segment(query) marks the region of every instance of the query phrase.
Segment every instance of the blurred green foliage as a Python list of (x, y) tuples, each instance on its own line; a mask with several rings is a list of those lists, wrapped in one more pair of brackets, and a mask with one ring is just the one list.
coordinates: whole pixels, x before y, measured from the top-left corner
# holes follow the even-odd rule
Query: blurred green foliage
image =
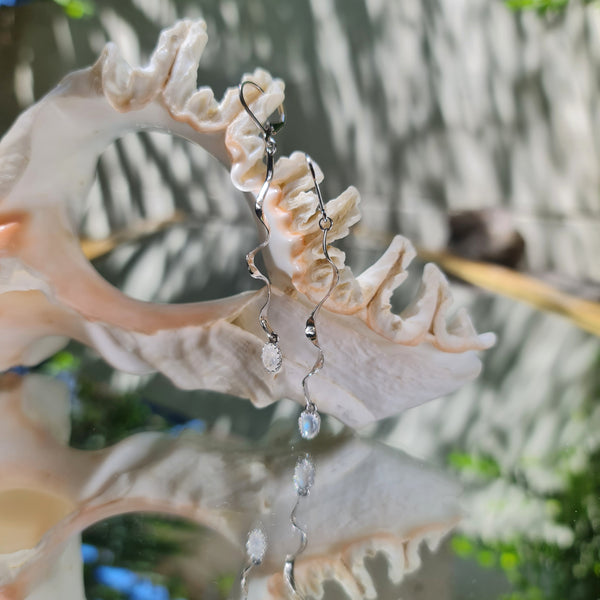
[(514, 10), (536, 10), (540, 11), (559, 10), (566, 8), (570, 1), (571, 0), (505, 0), (505, 4), (510, 8)]
[(63, 7), (66, 14), (71, 18), (78, 19), (93, 15), (95, 12), (95, 3), (91, 0), (52, 0), (57, 4)]
[[(509, 542), (492, 543), (456, 534), (451, 543), (454, 552), (461, 558), (477, 561), (483, 568), (499, 568), (503, 570), (511, 584), (512, 592), (503, 596), (501, 600), (594, 600), (600, 597), (600, 470), (592, 467), (600, 461), (600, 450), (589, 456), (590, 469), (569, 475), (564, 491), (547, 496), (547, 505), (552, 509), (557, 523), (568, 526), (574, 533), (574, 542), (565, 548), (520, 536)], [(472, 456), (470, 461), (460, 454), (460, 461), (453, 452), (450, 463), (456, 468), (479, 473), (486, 479), (493, 471), (487, 460)]]
[[(541, 12), (558, 11), (566, 8), (571, 4), (571, 0), (504, 0), (506, 6), (514, 10), (535, 10)], [(583, 0), (583, 4), (590, 4), (597, 0)]]
[[(572, 469), (569, 459), (577, 450), (572, 446), (556, 447), (554, 469), (564, 477), (562, 490), (544, 496), (544, 508), (556, 524), (571, 529), (573, 536), (572, 544), (565, 547), (530, 538), (526, 535), (515, 535), (509, 542), (484, 540), (455, 534), (450, 543), (455, 554), (463, 559), (476, 561), (484, 568), (502, 569), (513, 589), (500, 600), (600, 600), (600, 468), (600, 438), (596, 437), (581, 442), (587, 456)], [(461, 478), (484, 486), (502, 476), (529, 492), (527, 479), (516, 472), (504, 472), (494, 457), (466, 452), (461, 448), (448, 453), (448, 462)], [(574, 422), (588, 419), (595, 412), (600, 401), (600, 357), (599, 353), (586, 386), (585, 401), (569, 415)]]
[(78, 382), (78, 408), (73, 411), (71, 441), (73, 447), (89, 450), (99, 449), (115, 443), (134, 433), (142, 431), (164, 431), (170, 428), (170, 424), (162, 417), (153, 413), (150, 407), (142, 401), (140, 397), (135, 394), (129, 394), (117, 395), (95, 382), (81, 378)]
[(454, 450), (448, 454), (448, 464), (455, 469), (464, 472), (470, 472), (486, 479), (494, 479), (500, 476), (500, 468), (496, 460), (491, 457), (471, 454)]
[(73, 374), (77, 372), (82, 361), (72, 353), (65, 350), (57, 353), (40, 366), (39, 370), (48, 375), (55, 376), (65, 372)]
[(87, 450), (97, 450), (116, 443), (127, 436), (140, 431), (166, 431), (172, 426), (165, 418), (154, 413), (149, 405), (145, 403), (139, 394), (115, 394), (108, 386), (82, 375), (79, 371), (81, 360), (69, 351), (61, 351), (38, 367), (37, 371), (63, 380), (71, 389), (73, 395), (70, 446)]
[[(171, 598), (185, 598), (190, 596), (183, 581), (175, 576), (162, 575), (158, 572), (160, 563), (166, 558), (171, 558), (184, 554), (189, 533), (197, 530), (196, 526), (186, 521), (153, 514), (142, 515), (136, 514), (127, 514), (97, 523), (84, 532), (83, 541), (100, 549), (102, 555), (110, 557), (110, 563), (126, 568), (151, 580), (153, 584), (163, 585), (168, 589)], [(86, 565), (84, 569), (84, 578), (87, 597), (102, 600), (120, 600), (126, 596), (94, 580), (94, 571), (97, 565)]]
[(226, 574), (222, 575), (216, 579), (216, 587), (220, 598), (229, 598), (235, 582), (236, 578), (233, 574)]

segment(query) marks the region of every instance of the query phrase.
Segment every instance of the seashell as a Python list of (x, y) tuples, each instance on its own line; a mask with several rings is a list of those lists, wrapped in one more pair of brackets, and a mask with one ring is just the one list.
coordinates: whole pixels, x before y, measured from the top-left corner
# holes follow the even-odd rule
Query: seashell
[[(260, 572), (264, 578), (252, 577), (249, 597), (282, 598), (281, 560), (290, 546), (289, 514), (296, 498), (288, 447), (271, 444), (258, 451), (235, 442), (189, 432), (176, 437), (159, 433), (139, 433), (98, 452), (77, 450), (66, 446), (70, 432), (68, 388), (62, 383), (41, 375), (4, 375), (0, 377), (0, 497), (3, 509), (0, 519), (0, 599), (15, 600), (30, 598), (37, 600), (84, 600), (78, 535), (83, 529), (105, 518), (133, 511), (160, 512), (180, 516), (210, 527), (236, 544), (242, 563), (248, 530), (259, 517), (266, 525), (265, 533), (269, 543)], [(389, 561), (390, 577), (394, 583), (419, 566), (418, 548), (423, 541), (433, 547), (460, 518), (458, 485), (446, 476), (396, 450), (349, 436), (328, 440), (324, 436), (310, 448), (319, 473), (299, 517), (308, 524), (310, 546), (297, 561), (297, 579), (300, 589), (318, 596), (325, 580), (334, 577), (347, 591), (360, 590), (363, 598), (374, 598), (374, 588), (363, 559), (381, 552)]]
[[(280, 334), (285, 366), (279, 374), (265, 377), (261, 365), (262, 337), (255, 321), (265, 291), (247, 293), (211, 302), (182, 305), (159, 305), (132, 300), (101, 278), (82, 254), (69, 206), (83, 201), (91, 185), (98, 156), (114, 140), (133, 130), (151, 129), (174, 133), (202, 146), (228, 168), (235, 187), (255, 195), (264, 181), (263, 148), (257, 129), (239, 102), (237, 88), (229, 88), (219, 103), (210, 88), (196, 86), (196, 70), (207, 39), (205, 23), (184, 20), (163, 32), (146, 68), (130, 67), (113, 44), (108, 44), (94, 66), (69, 74), (56, 88), (21, 116), (0, 143), (0, 328), (4, 342), (0, 350), (0, 370), (19, 364), (31, 365), (45, 359), (72, 338), (92, 347), (115, 368), (138, 374), (159, 371), (183, 389), (211, 389), (251, 399), (256, 406), (265, 406), (285, 396), (302, 403), (301, 378), (315, 359), (302, 334), (305, 317), (329, 285), (330, 272), (320, 255), (315, 196), (302, 152), (278, 159), (273, 182), (263, 208), (272, 231), (272, 242), (264, 257), (274, 286), (270, 321)], [(425, 266), (420, 294), (400, 315), (391, 312), (390, 295), (404, 280), (415, 252), (409, 241), (399, 235), (380, 259), (357, 278), (346, 264), (343, 251), (330, 249), (340, 271), (340, 283), (318, 319), (328, 367), (314, 380), (312, 395), (319, 408), (351, 426), (363, 425), (455, 390), (478, 374), (481, 364), (475, 352), (494, 344), (494, 334), (477, 334), (465, 312), (448, 321), (452, 297), (445, 276), (432, 264)], [(351, 187), (326, 204), (334, 223), (329, 240), (342, 239), (360, 218), (358, 191)], [(257, 118), (264, 119), (284, 101), (283, 83), (259, 69), (243, 77), (259, 84), (266, 93), (247, 93)]]

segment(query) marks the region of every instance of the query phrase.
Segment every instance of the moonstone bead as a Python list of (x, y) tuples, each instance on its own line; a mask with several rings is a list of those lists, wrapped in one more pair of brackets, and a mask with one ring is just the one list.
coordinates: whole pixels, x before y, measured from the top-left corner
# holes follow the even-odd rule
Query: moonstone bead
[(302, 437), (307, 440), (311, 440), (317, 436), (320, 430), (321, 421), (319, 413), (316, 411), (311, 411), (303, 410), (299, 417), (298, 422), (299, 431)]

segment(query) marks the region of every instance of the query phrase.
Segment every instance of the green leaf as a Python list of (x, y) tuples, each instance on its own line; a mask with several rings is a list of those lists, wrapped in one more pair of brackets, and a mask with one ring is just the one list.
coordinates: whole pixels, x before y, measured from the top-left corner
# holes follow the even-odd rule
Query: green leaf
[(52, 0), (57, 4), (63, 7), (66, 14), (71, 18), (78, 19), (93, 15), (95, 11), (95, 6), (93, 0)]
[(480, 550), (477, 554), (477, 560), (479, 564), (483, 567), (488, 568), (495, 566), (496, 560), (494, 552), (487, 550)]
[(508, 571), (513, 570), (518, 567), (519, 563), (519, 559), (517, 555), (513, 552), (502, 552), (500, 556), (500, 564), (503, 570)]
[(473, 544), (467, 537), (460, 535), (455, 535), (452, 539), (451, 544), (452, 548), (457, 555), (463, 558), (468, 557), (473, 554), (474, 550)]
[(52, 375), (65, 371), (72, 372), (76, 371), (79, 367), (81, 360), (73, 355), (71, 352), (65, 351), (60, 351), (48, 360), (44, 365), (43, 370)]
[(565, 9), (569, 3), (569, 0), (504, 0), (507, 7), (513, 10), (535, 10), (539, 11), (560, 10)]
[(472, 472), (485, 478), (494, 479), (501, 475), (500, 467), (496, 460), (490, 457), (471, 454), (458, 451), (454, 451), (449, 454), (448, 459), (449, 465), (460, 471)]
[(232, 574), (224, 574), (217, 578), (216, 582), (217, 588), (219, 592), (220, 597), (225, 598), (229, 597), (232, 589), (235, 582), (236, 576)]

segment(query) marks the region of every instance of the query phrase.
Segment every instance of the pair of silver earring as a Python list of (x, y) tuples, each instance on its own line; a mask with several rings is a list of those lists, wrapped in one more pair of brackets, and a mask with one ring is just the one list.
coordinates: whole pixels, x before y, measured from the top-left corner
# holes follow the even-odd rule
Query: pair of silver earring
[[(300, 536), (300, 542), (296, 551), (286, 556), (283, 573), (285, 583), (294, 600), (302, 600), (302, 596), (298, 593), (295, 578), (295, 562), (298, 556), (304, 552), (308, 543), (308, 534), (305, 528), (298, 524), (296, 515), (301, 499), (309, 495), (315, 480), (315, 466), (309, 454), (298, 459), (295, 467), (293, 479), (297, 497), (290, 515), (290, 520), (292, 527)], [(240, 585), (242, 600), (247, 600), (248, 594), (248, 576), (253, 567), (261, 565), (267, 549), (267, 539), (261, 528), (255, 528), (249, 532), (246, 544), (246, 550), (248, 562), (242, 571)]]
[[(264, 153), (266, 165), (265, 179), (255, 200), (255, 214), (265, 230), (265, 239), (254, 249), (245, 256), (250, 274), (253, 278), (264, 281), (266, 289), (266, 300), (259, 312), (259, 324), (268, 337), (262, 351), (262, 362), (267, 371), (274, 374), (280, 371), (283, 361), (278, 335), (270, 325), (267, 316), (271, 300), (271, 285), (268, 277), (259, 270), (255, 263), (255, 257), (260, 251), (268, 246), (270, 239), (270, 229), (264, 215), (263, 204), (272, 182), (274, 171), (274, 158), (277, 148), (275, 134), (285, 125), (285, 113), (282, 105), (278, 109), (279, 122), (273, 124), (269, 121), (262, 123), (253, 112), (246, 101), (244, 94), (244, 86), (251, 85), (263, 93), (262, 88), (252, 81), (244, 81), (239, 88), (240, 102), (253, 121), (261, 131), (261, 136), (264, 141)], [(314, 345), (319, 354), (313, 366), (303, 379), (302, 384), (305, 401), (305, 407), (298, 420), (299, 431), (303, 438), (309, 440), (317, 436), (320, 430), (321, 419), (316, 404), (312, 401), (308, 385), (309, 379), (324, 367), (324, 354), (318, 340), (316, 319), (318, 313), (339, 282), (339, 270), (329, 255), (327, 236), (333, 225), (333, 220), (328, 216), (317, 179), (314, 163), (308, 154), (305, 154), (307, 167), (312, 178), (318, 201), (318, 210), (321, 215), (318, 222), (319, 227), (322, 232), (322, 247), (324, 257), (332, 268), (332, 279), (328, 292), (317, 304), (307, 319), (304, 331), (306, 338)]]
[[(265, 230), (265, 239), (245, 257), (251, 277), (264, 282), (266, 287), (266, 300), (259, 312), (259, 324), (268, 338), (262, 350), (263, 367), (270, 373), (275, 374), (280, 371), (283, 361), (278, 335), (270, 325), (267, 315), (271, 300), (271, 281), (258, 268), (255, 263), (256, 255), (270, 243), (270, 229), (264, 215), (263, 205), (273, 179), (275, 154), (277, 149), (275, 134), (285, 125), (285, 113), (282, 105), (278, 109), (278, 122), (272, 123), (268, 120), (262, 123), (251, 110), (244, 96), (244, 88), (249, 84), (264, 94), (262, 87), (251, 81), (244, 81), (239, 87), (239, 98), (243, 107), (259, 129), (264, 143), (264, 157), (266, 165), (265, 179), (255, 200), (255, 214)], [(321, 308), (332, 294), (339, 281), (339, 272), (328, 251), (328, 235), (333, 226), (333, 220), (328, 216), (317, 179), (315, 165), (307, 153), (305, 159), (317, 197), (320, 216), (318, 222), (322, 235), (322, 248), (324, 257), (332, 268), (332, 279), (328, 291), (316, 305), (306, 320), (304, 334), (318, 351), (315, 362), (302, 381), (305, 406), (298, 419), (298, 426), (301, 437), (307, 440), (313, 440), (320, 432), (321, 420), (317, 407), (310, 394), (309, 379), (323, 368), (326, 360), (318, 339), (317, 316)], [(293, 478), (297, 499), (290, 516), (292, 528), (300, 534), (300, 544), (295, 553), (286, 556), (283, 575), (289, 590), (295, 599), (300, 597), (296, 589), (294, 573), (295, 559), (305, 550), (308, 540), (307, 532), (297, 523), (296, 514), (301, 498), (308, 496), (313, 485), (315, 476), (315, 468), (309, 454), (298, 459)], [(254, 529), (249, 533), (246, 546), (249, 562), (242, 572), (241, 581), (242, 599), (247, 599), (247, 575), (253, 567), (261, 564), (267, 547), (266, 537), (261, 529)]]

